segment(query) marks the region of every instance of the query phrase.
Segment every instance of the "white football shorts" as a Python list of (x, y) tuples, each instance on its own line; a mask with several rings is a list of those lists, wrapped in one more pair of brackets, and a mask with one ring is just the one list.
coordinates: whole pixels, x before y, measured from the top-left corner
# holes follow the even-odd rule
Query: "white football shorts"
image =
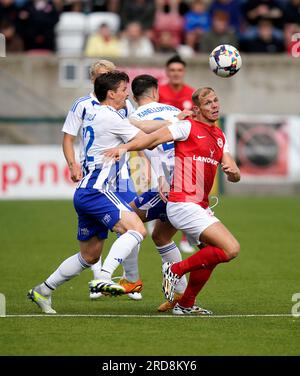
[(219, 221), (219, 219), (214, 216), (214, 214), (210, 208), (204, 209), (199, 205), (194, 203), (186, 202), (167, 202), (167, 215), (170, 222), (176, 229), (183, 231), (186, 235), (188, 240), (191, 244), (196, 245), (200, 244), (199, 238), (202, 232), (211, 225)]

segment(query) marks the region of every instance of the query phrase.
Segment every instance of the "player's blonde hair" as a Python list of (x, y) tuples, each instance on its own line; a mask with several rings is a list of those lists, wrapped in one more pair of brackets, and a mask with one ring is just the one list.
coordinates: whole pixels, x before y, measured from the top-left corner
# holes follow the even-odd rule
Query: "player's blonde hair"
[(212, 92), (216, 92), (215, 91), (213, 88), (209, 87), (203, 87), (194, 91), (192, 95), (192, 99), (193, 103), (197, 106), (200, 106), (201, 99), (205, 98), (208, 95)]
[(99, 73), (97, 73), (99, 69), (103, 68), (110, 72), (116, 70), (116, 68), (115, 64), (110, 61), (102, 59), (95, 62), (90, 66), (90, 70), (89, 71), (91, 80), (95, 79), (98, 74)]

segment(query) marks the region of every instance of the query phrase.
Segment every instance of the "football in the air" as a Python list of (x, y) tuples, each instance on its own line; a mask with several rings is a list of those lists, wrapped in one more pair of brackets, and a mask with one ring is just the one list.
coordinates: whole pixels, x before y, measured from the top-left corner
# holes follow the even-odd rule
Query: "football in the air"
[(235, 74), (240, 70), (242, 64), (242, 60), (239, 52), (233, 45), (224, 44), (216, 47), (211, 53), (209, 57), (209, 64), (212, 71), (217, 75), (224, 78), (233, 76)]

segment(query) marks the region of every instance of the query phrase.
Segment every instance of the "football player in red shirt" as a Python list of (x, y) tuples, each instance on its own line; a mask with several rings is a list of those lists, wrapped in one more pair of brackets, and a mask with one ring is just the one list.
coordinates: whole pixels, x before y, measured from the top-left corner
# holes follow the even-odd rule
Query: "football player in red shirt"
[[(166, 63), (166, 72), (168, 79), (168, 83), (163, 85), (159, 85), (159, 102), (175, 106), (181, 110), (191, 110), (192, 106), (192, 102), (191, 98), (195, 88), (193, 88), (184, 83), (186, 63), (179, 55), (175, 55), (169, 59)], [(179, 248), (182, 252), (189, 253), (194, 252), (194, 248), (190, 244), (183, 233), (179, 244)]]
[(185, 109), (190, 110), (192, 109), (192, 103), (191, 99), (194, 88), (187, 85), (184, 81), (186, 62), (180, 58), (180, 56), (176, 55), (169, 59), (166, 64), (166, 72), (168, 79), (168, 83), (163, 85), (159, 85), (159, 102), (175, 106), (181, 110)]
[(239, 255), (240, 247), (238, 242), (228, 229), (217, 219), (209, 208), (208, 197), (219, 165), (227, 176), (227, 180), (234, 183), (240, 181), (240, 171), (230, 153), (224, 133), (216, 125), (219, 115), (219, 101), (214, 90), (210, 88), (200, 88), (192, 95), (194, 116), (168, 126), (123, 145), (121, 149), (112, 149), (106, 152), (107, 156), (118, 159), (124, 152), (154, 147), (162, 143), (175, 141), (175, 169), (167, 205), (167, 211), (168, 219), (175, 228), (184, 231), (190, 241), (195, 244), (202, 244), (202, 249), (186, 259), (176, 263), (163, 263), (163, 288), (166, 298), (172, 301), (174, 296), (174, 289), (180, 278), (185, 274), (190, 272), (188, 285), (183, 295), (173, 309), (173, 313), (181, 315), (192, 313), (196, 297), (199, 293), (209, 278), (213, 270), (219, 263), (227, 262)]

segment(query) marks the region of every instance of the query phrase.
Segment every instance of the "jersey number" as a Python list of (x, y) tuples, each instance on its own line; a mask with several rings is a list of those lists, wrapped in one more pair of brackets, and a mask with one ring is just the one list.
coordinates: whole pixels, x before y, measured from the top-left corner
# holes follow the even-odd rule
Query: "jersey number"
[(94, 141), (94, 131), (92, 127), (90, 126), (89, 126), (83, 129), (83, 135), (84, 139), (88, 137), (89, 137), (89, 139), (86, 145), (85, 150), (86, 158), (87, 162), (91, 162), (94, 161), (94, 157), (92, 156), (88, 156), (88, 152), (92, 145)]
[[(162, 144), (162, 147), (164, 151), (166, 151), (174, 148), (174, 142), (172, 141), (168, 142), (166, 142)], [(158, 118), (154, 118), (154, 120), (166, 120), (160, 117), (156, 117)]]

